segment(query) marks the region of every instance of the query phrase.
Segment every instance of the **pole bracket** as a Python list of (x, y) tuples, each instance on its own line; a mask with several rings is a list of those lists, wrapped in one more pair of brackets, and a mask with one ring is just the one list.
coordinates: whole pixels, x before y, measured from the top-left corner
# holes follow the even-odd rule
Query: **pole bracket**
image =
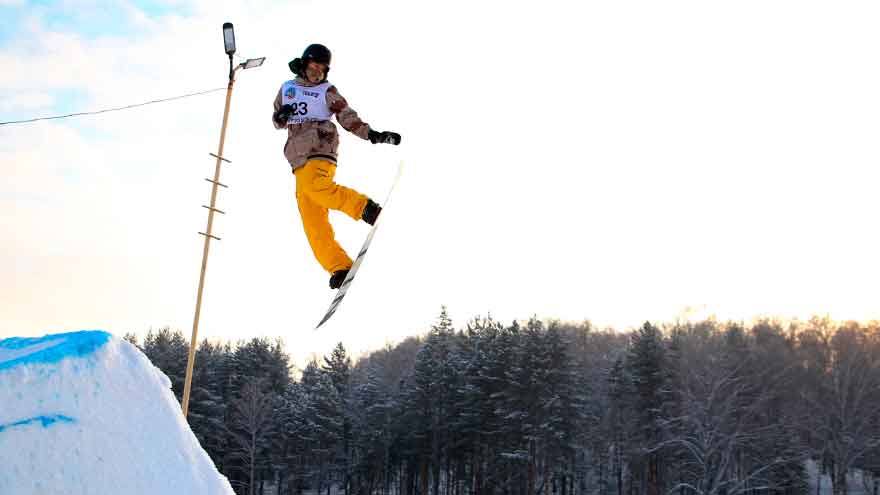
[(217, 155), (213, 153), (209, 153), (209, 155), (225, 162), (231, 164), (231, 161), (221, 156)]
[(199, 234), (207, 237), (212, 238), (218, 241), (222, 240), (218, 237), (210, 234), (202, 233), (204, 232), (199, 232)]
[(221, 210), (209, 206), (203, 205), (202, 206), (202, 207), (208, 209), (208, 210), (217, 212), (225, 215), (225, 212)]
[(204, 180), (225, 188), (228, 188), (228, 186), (224, 184), (213, 180), (208, 178), (204, 178), (206, 179)]

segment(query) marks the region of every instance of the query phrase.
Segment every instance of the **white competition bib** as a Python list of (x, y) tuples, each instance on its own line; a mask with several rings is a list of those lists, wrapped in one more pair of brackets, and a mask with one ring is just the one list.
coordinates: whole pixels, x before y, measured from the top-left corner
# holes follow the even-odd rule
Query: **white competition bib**
[(284, 83), (281, 90), (282, 100), (282, 105), (287, 104), (291, 105), (293, 111), (288, 120), (288, 124), (299, 124), (310, 121), (329, 121), (332, 115), (326, 101), (326, 93), (331, 85), (328, 81), (313, 87), (298, 85), (293, 79)]

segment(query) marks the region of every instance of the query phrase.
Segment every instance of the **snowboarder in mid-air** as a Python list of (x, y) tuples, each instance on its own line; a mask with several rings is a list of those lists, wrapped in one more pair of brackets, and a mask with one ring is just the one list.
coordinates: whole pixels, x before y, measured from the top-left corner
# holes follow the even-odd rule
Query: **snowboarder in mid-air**
[(339, 138), (335, 124), (330, 120), (333, 114), (344, 129), (372, 143), (400, 144), (401, 137), (398, 133), (377, 131), (361, 120), (335, 87), (327, 81), (331, 58), (330, 49), (318, 43), (307, 47), (300, 58), (296, 58), (289, 63), (289, 68), (297, 77), (282, 84), (274, 102), (273, 123), (277, 129), (287, 129), (288, 137), (283, 151), (293, 170), (296, 180), (296, 198), (306, 236), (317, 260), (331, 275), (329, 283), (332, 289), (339, 288), (352, 266), (352, 260), (338, 243), (328, 217), (328, 209), (338, 210), (357, 220), (373, 225), (381, 212), (381, 206), (363, 194), (334, 182)]

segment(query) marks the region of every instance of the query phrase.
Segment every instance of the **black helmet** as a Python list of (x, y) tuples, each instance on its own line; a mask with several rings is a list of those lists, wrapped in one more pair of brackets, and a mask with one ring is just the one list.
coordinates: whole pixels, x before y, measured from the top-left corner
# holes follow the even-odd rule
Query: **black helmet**
[(331, 61), (331, 52), (326, 46), (319, 44), (311, 44), (305, 49), (301, 58), (306, 63), (310, 61), (313, 61), (324, 64), (329, 66)]
[(301, 58), (297, 58), (289, 62), (289, 67), (292, 72), (299, 76), (304, 77), (304, 70), (309, 61), (314, 61), (328, 66), (325, 72), (325, 80), (328, 72), (331, 59), (331, 52), (327, 47), (321, 44), (310, 44), (304, 51)]

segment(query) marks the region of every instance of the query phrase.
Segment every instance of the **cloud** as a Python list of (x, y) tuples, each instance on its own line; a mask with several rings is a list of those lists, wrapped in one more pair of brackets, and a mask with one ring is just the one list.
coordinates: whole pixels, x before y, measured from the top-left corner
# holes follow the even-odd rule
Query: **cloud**
[(0, 101), (0, 112), (9, 113), (22, 110), (36, 110), (50, 107), (55, 103), (55, 99), (53, 95), (47, 92), (31, 91), (22, 91), (10, 96), (8, 93), (5, 98)]

